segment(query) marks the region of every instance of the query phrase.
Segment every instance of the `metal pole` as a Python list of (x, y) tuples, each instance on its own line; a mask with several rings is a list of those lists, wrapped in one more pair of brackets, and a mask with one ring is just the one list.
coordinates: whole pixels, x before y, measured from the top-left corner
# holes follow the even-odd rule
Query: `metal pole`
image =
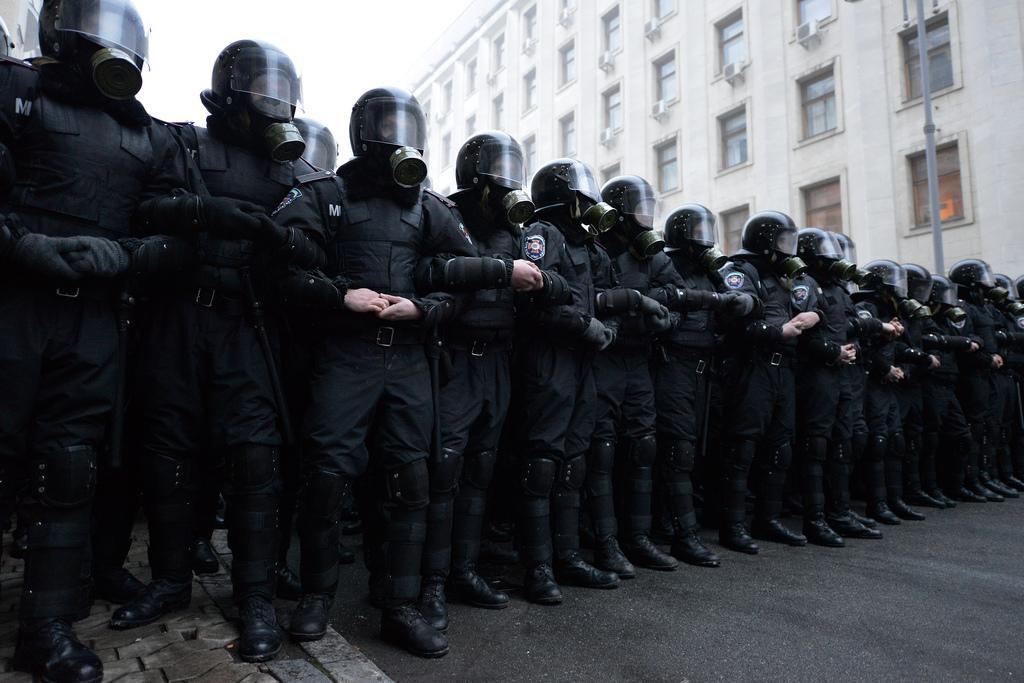
[(926, 159), (930, 214), (934, 257), (935, 273), (945, 273), (944, 264), (943, 241), (939, 208), (937, 161), (935, 135), (936, 128), (933, 118), (932, 97), (930, 81), (930, 70), (928, 61), (927, 34), (924, 10), (924, 0), (916, 0), (917, 10), (917, 34), (923, 102), (925, 114)]

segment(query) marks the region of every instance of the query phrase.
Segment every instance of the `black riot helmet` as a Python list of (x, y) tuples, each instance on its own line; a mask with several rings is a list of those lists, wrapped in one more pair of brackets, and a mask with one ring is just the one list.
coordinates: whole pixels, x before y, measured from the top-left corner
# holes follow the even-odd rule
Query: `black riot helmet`
[(1008, 292), (1005, 297), (1001, 299), (996, 299), (992, 297), (1002, 310), (1017, 318), (1024, 313), (1024, 304), (1020, 301), (1017, 289), (1013, 282), (1007, 275), (1001, 274), (995, 274), (994, 279), (996, 283), (996, 289)]
[(296, 109), (302, 106), (302, 82), (297, 69), (288, 55), (271, 44), (253, 40), (241, 40), (230, 44), (221, 51), (216, 60), (212, 71), (211, 88), (202, 92), (200, 97), (205, 107), (215, 116), (226, 116), (227, 120), (243, 131), (259, 137), (272, 158), (277, 161), (290, 161), (298, 158), (304, 153), (304, 142), (293, 120)]
[(869, 289), (880, 291), (890, 294), (895, 298), (899, 300), (907, 299), (909, 295), (906, 270), (899, 264), (889, 259), (880, 259), (868, 263), (865, 267), (870, 274), (864, 286)]
[(617, 212), (610, 206), (602, 201), (600, 189), (590, 169), (584, 164), (574, 159), (564, 158), (548, 162), (535, 173), (531, 185), (531, 195), (539, 213), (563, 209), (568, 210), (570, 216), (581, 223), (592, 236), (605, 232), (613, 227), (617, 220)]
[(806, 271), (807, 266), (802, 260), (796, 257), (798, 237), (798, 230), (792, 219), (786, 214), (776, 211), (764, 211), (751, 216), (743, 227), (741, 238), (741, 249), (737, 255), (757, 255), (769, 257), (770, 261), (775, 264), (782, 275), (793, 278)]
[(305, 142), (305, 149), (302, 156), (308, 163), (319, 169), (332, 171), (337, 168), (338, 146), (336, 139), (331, 130), (326, 125), (307, 117), (302, 118), (296, 118), (293, 122)]
[(1024, 300), (1024, 276), (1019, 276), (1014, 282), (1014, 290), (1020, 300)]
[(532, 199), (524, 190), (525, 168), (522, 147), (512, 136), (500, 131), (488, 131), (471, 136), (463, 145), (457, 155), (455, 173), (457, 186), (460, 191), (477, 191), (481, 205), (493, 215), (503, 213), (506, 221), (514, 225), (524, 223), (532, 217), (535, 209)]
[(947, 277), (934, 273), (931, 277), (932, 286), (928, 303), (934, 310), (934, 315), (945, 315), (948, 319), (957, 324), (962, 323), (967, 317), (967, 313), (960, 307), (955, 285)]
[(709, 272), (718, 272), (728, 260), (717, 244), (716, 218), (708, 208), (700, 204), (692, 203), (683, 205), (673, 211), (666, 219), (664, 230), (664, 238), (667, 246), (671, 249), (680, 249), (687, 250), (699, 260)]
[(903, 265), (907, 277), (908, 291), (909, 297), (921, 303), (926, 303), (929, 301), (933, 284), (930, 272), (922, 266), (908, 263)]
[(972, 295), (979, 295), (995, 288), (996, 286), (992, 270), (988, 263), (979, 259), (964, 259), (954, 264), (949, 271), (949, 279), (960, 288), (962, 298), (969, 298), (977, 302), (977, 298)]
[(866, 270), (857, 267), (858, 262), (857, 257), (857, 249), (854, 240), (849, 236), (837, 231), (828, 231), (833, 237), (842, 254), (841, 263), (836, 265), (837, 271), (845, 268), (848, 275), (847, 280), (857, 285), (863, 285), (869, 274)]
[(603, 239), (615, 239), (626, 245), (631, 254), (638, 259), (646, 259), (663, 250), (665, 245), (662, 237), (653, 230), (657, 203), (657, 199), (651, 185), (643, 178), (633, 175), (617, 176), (608, 181), (601, 190), (602, 200), (617, 211), (617, 220), (612, 230), (604, 234)]
[(356, 102), (351, 113), (349, 133), (353, 153), (358, 157), (367, 157), (380, 167), (388, 166), (392, 180), (400, 187), (410, 188), (419, 186), (427, 176), (427, 168), (423, 155), (426, 147), (427, 133), (426, 118), (419, 102), (412, 94), (398, 88), (385, 87), (368, 90)]
[(811, 228), (800, 229), (798, 236), (797, 256), (808, 265), (815, 277), (831, 277), (844, 281), (851, 280), (857, 271), (856, 265), (844, 259), (842, 249), (834, 234), (819, 228)]
[(39, 39), (42, 55), (65, 62), (76, 63), (91, 74), (98, 91), (110, 100), (129, 100), (138, 93), (142, 85), (142, 68), (148, 57), (149, 33), (131, 0), (45, 0), (40, 14), (39, 27)]

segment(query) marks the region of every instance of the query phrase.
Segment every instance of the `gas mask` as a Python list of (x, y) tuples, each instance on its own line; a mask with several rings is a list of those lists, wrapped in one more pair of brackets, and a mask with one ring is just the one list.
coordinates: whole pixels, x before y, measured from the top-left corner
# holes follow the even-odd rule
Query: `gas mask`
[(646, 230), (636, 235), (631, 241), (628, 248), (631, 254), (639, 260), (645, 260), (650, 258), (664, 249), (665, 243), (660, 234), (652, 230)]
[(90, 57), (89, 64), (93, 80), (99, 92), (105, 97), (112, 100), (121, 101), (132, 99), (142, 88), (142, 74), (140, 69), (127, 52), (114, 48), (103, 48), (94, 52)]
[(928, 307), (913, 299), (908, 298), (900, 301), (897, 305), (897, 311), (900, 316), (906, 319), (917, 319), (927, 317), (931, 313)]
[(959, 324), (964, 322), (967, 318), (967, 313), (961, 307), (951, 307), (946, 310), (944, 314), (947, 319), (954, 323)]
[(985, 298), (994, 303), (1003, 303), (1009, 296), (1008, 290), (1003, 287), (992, 287), (985, 292)]
[(418, 186), (427, 178), (428, 169), (421, 153), (416, 148), (405, 146), (396, 149), (389, 157), (389, 164), (394, 182), (402, 188), (413, 188)]
[(787, 256), (778, 252), (774, 252), (772, 259), (778, 272), (786, 278), (793, 279), (805, 273), (809, 269), (804, 261), (798, 257), (794, 256)]
[(710, 273), (717, 273), (728, 262), (728, 258), (716, 244), (703, 250), (699, 254), (698, 259), (701, 265)]
[(490, 184), (486, 184), (482, 194), (482, 205), (488, 213), (501, 215), (510, 225), (520, 225), (525, 223), (534, 215), (535, 206), (529, 194), (522, 190), (514, 190), (503, 192), (494, 190)]
[(1005, 309), (1008, 314), (1014, 317), (1018, 317), (1024, 314), (1024, 302), (1016, 301), (1008, 301), (1006, 305)]
[(293, 123), (273, 122), (264, 128), (261, 135), (265, 148), (269, 153), (272, 159), (278, 162), (294, 161), (302, 156), (306, 145), (298, 129)]
[(847, 281), (855, 281), (859, 271), (856, 265), (844, 259), (839, 259), (831, 263), (828, 269), (828, 273), (832, 276), (840, 280)]
[(574, 212), (591, 236), (596, 236), (612, 229), (618, 220), (618, 211), (607, 203), (603, 202), (594, 203), (584, 210), (579, 196), (578, 196)]

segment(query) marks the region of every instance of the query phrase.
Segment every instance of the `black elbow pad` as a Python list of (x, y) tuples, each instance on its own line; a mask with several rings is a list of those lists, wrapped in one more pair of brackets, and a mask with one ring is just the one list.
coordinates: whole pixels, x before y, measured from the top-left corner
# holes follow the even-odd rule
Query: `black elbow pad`
[(302, 231), (290, 226), (287, 230), (286, 242), (278, 249), (278, 254), (281, 259), (302, 269), (316, 269), (321, 267), (325, 260), (325, 255), (322, 249)]
[(636, 311), (640, 304), (641, 300), (641, 296), (640, 292), (634, 289), (612, 289), (607, 291), (598, 293), (596, 301), (597, 314), (618, 314)]
[(144, 233), (189, 234), (199, 231), (202, 225), (201, 214), (201, 202), (198, 196), (177, 188), (171, 195), (154, 198), (142, 202), (137, 209), (136, 219)]
[(186, 240), (160, 235), (141, 239), (121, 240), (121, 244), (131, 256), (131, 272), (140, 275), (146, 275), (181, 272), (198, 264), (198, 256), (195, 247)]
[(343, 281), (331, 281), (318, 271), (300, 272), (291, 273), (280, 281), (280, 294), (284, 303), (302, 307), (332, 310), (337, 310), (342, 308), (344, 304), (344, 298), (347, 288)]
[(572, 298), (572, 292), (566, 280), (560, 274), (542, 271), (542, 275), (544, 282), (544, 287), (541, 295), (543, 304), (551, 306), (569, 304)]
[(14, 185), (16, 178), (16, 169), (13, 156), (6, 144), (0, 143), (0, 194), (6, 194)]
[(442, 289), (450, 291), (487, 289), (496, 289), (508, 287), (511, 281), (511, 263), (496, 258), (486, 257), (457, 257), (447, 261), (444, 266)]

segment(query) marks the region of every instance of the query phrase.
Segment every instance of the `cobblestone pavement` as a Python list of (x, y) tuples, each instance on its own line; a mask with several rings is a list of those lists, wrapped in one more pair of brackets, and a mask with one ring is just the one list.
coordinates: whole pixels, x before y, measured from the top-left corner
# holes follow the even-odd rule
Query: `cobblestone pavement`
[[(363, 655), (332, 629), (321, 642), (300, 646), (289, 642), (275, 661), (259, 665), (242, 662), (235, 653), (238, 636), (237, 611), (232, 604), (229, 571), (231, 559), (224, 532), (216, 531), (213, 542), (222, 564), (220, 573), (194, 578), (191, 606), (154, 624), (126, 631), (116, 631), (107, 627), (110, 615), (115, 606), (101, 600), (94, 604), (89, 616), (75, 624), (76, 635), (95, 650), (104, 663), (104, 680), (125, 683), (171, 683), (196, 680), (205, 683), (273, 683), (277, 681), (316, 683), (390, 680)], [(11, 671), (10, 661), (14, 651), (17, 632), (17, 611), (22, 582), (23, 562), (9, 556), (10, 537), (7, 533), (3, 543), (5, 551), (0, 559), (0, 683), (30, 682), (31, 675)], [(136, 526), (132, 549), (126, 566), (140, 579), (147, 582), (150, 578), (147, 557), (148, 536), (144, 524)], [(279, 601), (276, 605), (280, 622), (286, 624), (295, 603)]]

